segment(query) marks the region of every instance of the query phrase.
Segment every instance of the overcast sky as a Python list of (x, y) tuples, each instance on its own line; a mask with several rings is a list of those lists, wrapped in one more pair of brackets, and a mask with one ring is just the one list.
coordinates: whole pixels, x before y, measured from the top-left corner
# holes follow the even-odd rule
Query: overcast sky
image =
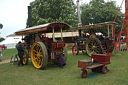
[[(3, 24), (3, 28), (1, 29), (0, 30), (0, 37), (2, 37), (6, 38), (7, 35), (12, 34), (16, 31), (22, 29), (26, 27), (26, 23), (27, 17), (28, 16), (27, 13), (27, 6), (29, 6), (30, 2), (35, 1), (33, 0), (0, 0), (0, 23)], [(85, 2), (87, 3), (91, 0), (80, 0), (80, 3), (84, 3)], [(118, 5), (120, 5), (122, 1), (123, 0), (116, 0)], [(123, 13), (124, 11), (124, 3), (123, 5)], [(75, 2), (77, 1), (75, 0), (74, 0)], [(105, 0), (108, 1), (110, 0)]]

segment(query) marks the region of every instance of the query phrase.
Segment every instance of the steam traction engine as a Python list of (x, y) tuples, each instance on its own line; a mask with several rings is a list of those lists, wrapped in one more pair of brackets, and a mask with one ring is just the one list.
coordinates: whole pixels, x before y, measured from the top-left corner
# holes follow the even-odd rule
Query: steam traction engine
[[(62, 34), (63, 30), (67, 30), (70, 29), (68, 25), (65, 23), (58, 22), (60, 23), (55, 22), (57, 23), (51, 23), (37, 26), (28, 28), (15, 32), (16, 35), (25, 35), (24, 40), (23, 38), (24, 42), (25, 40), (24, 45), (27, 50), (28, 52), (29, 53), (25, 52), (23, 58), (23, 63), (26, 64), (27, 64), (29, 56), (30, 57), (31, 57), (32, 62), (35, 68), (42, 69), (43, 69), (47, 66), (47, 62), (51, 62), (58, 63), (58, 57), (61, 53), (63, 55), (65, 62), (67, 59), (67, 50), (65, 46), (65, 44), (63, 40), (63, 36)], [(61, 37), (57, 38), (56, 39), (54, 33), (56, 32), (61, 32)], [(47, 33), (52, 33), (52, 37), (51, 38), (47, 36)]]
[[(113, 38), (111, 37), (114, 37), (110, 35), (112, 35), (112, 28), (114, 28), (114, 26), (118, 23), (114, 22), (106, 22), (102, 23), (90, 25), (86, 25), (81, 27), (78, 27), (70, 30), (78, 30), (79, 32), (79, 36), (74, 38), (74, 44), (72, 48), (72, 51), (73, 55), (78, 55), (78, 54), (81, 49), (84, 54), (87, 53), (90, 57), (93, 54), (107, 54), (112, 53), (113, 49), (114, 49)], [(97, 35), (95, 31), (96, 30), (98, 29), (103, 30), (107, 29), (108, 31), (108, 36), (106, 37), (102, 35)], [(85, 30), (89, 30), (89, 35), (85, 36), (87, 35), (81, 33)]]

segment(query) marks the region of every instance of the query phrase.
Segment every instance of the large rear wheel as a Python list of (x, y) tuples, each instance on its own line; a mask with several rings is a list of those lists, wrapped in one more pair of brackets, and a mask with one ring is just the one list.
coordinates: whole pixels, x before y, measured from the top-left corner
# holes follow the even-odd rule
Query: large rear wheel
[(44, 69), (46, 67), (48, 60), (48, 55), (46, 47), (44, 43), (42, 42), (36, 42), (32, 45), (31, 50), (31, 59), (33, 64), (35, 68), (42, 69)]
[(93, 54), (100, 54), (101, 52), (101, 48), (100, 43), (101, 43), (99, 39), (97, 38), (89, 38), (86, 43), (86, 51), (89, 56), (91, 56)]

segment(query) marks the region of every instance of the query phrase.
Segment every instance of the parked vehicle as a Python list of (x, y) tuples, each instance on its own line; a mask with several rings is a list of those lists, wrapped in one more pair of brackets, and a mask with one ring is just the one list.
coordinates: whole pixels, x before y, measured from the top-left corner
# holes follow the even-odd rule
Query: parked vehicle
[[(86, 25), (81, 27), (73, 28), (71, 29), (74, 30), (78, 30), (79, 32), (79, 37), (75, 37), (73, 41), (74, 41), (74, 46), (73, 44), (72, 51), (73, 55), (78, 55), (79, 51), (81, 51), (85, 54), (86, 53), (90, 56), (93, 54), (103, 54), (107, 53), (108, 54), (112, 52), (114, 48), (113, 40), (113, 36), (110, 36), (111, 33), (112, 35), (112, 28), (114, 28), (114, 26), (118, 23), (114, 22), (106, 22), (97, 24), (90, 25)], [(102, 30), (104, 29), (108, 29), (108, 34), (107, 38), (105, 35), (105, 37), (102, 35), (96, 35), (95, 29), (96, 30), (98, 29), (102, 29)], [(82, 35), (82, 33), (84, 30), (88, 30), (89, 31), (89, 35), (88, 36)]]
[[(70, 29), (69, 25), (68, 25), (65, 23), (57, 22), (53, 22), (55, 23), (50, 23), (46, 24), (33, 27), (28, 28), (15, 32), (16, 35), (26, 35), (24, 39), (22, 40), (25, 42), (24, 45), (26, 49), (29, 52), (25, 52), (24, 55), (23, 63), (26, 64), (28, 63), (28, 58), (32, 57), (31, 58), (32, 62), (35, 68), (42, 69), (44, 69), (47, 65), (48, 61), (49, 62), (59, 63), (58, 60), (59, 55), (62, 54), (65, 61), (66, 61), (68, 56), (66, 46), (65, 48), (65, 44), (63, 40), (63, 36), (62, 34), (63, 30), (68, 30)], [(61, 33), (61, 37), (60, 38), (56, 38), (54, 34), (55, 32), (59, 32)], [(47, 33), (52, 33), (52, 38), (47, 37), (46, 34)]]

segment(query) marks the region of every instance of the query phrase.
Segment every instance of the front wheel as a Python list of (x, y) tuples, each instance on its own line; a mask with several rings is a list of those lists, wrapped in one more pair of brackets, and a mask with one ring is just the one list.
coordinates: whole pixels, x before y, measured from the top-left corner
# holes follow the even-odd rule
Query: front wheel
[(102, 69), (102, 73), (105, 74), (109, 71), (108, 70), (107, 66), (103, 66)]
[(78, 55), (79, 51), (79, 50), (78, 46), (74, 45), (72, 48), (72, 51), (73, 55)]
[(82, 78), (86, 78), (87, 76), (87, 71), (86, 70), (82, 70), (81, 75)]

